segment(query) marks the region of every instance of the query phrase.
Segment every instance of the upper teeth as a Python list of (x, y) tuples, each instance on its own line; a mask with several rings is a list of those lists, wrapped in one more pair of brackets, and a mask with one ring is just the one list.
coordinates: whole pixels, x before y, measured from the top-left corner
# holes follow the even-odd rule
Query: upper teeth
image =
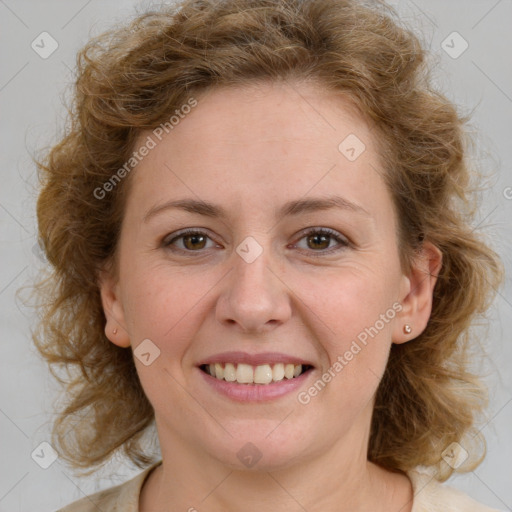
[(221, 380), (246, 384), (256, 383), (257, 384), (267, 384), (285, 379), (291, 379), (299, 376), (302, 372), (302, 365), (287, 364), (279, 363), (273, 365), (267, 364), (259, 365), (254, 367), (251, 365), (241, 363), (236, 365), (231, 363), (216, 363), (205, 366), (209, 374)]

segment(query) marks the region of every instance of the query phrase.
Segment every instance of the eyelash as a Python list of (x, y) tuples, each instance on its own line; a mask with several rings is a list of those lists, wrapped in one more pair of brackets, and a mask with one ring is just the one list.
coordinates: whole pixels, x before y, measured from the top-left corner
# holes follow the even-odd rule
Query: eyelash
[[(337, 232), (329, 228), (310, 228), (302, 233), (301, 237), (297, 240), (299, 241), (313, 234), (326, 235), (338, 242), (338, 246), (333, 248), (317, 251), (309, 250), (311, 256), (315, 257), (319, 257), (336, 252), (351, 246), (351, 243), (344, 237)], [(178, 232), (170, 240), (164, 239), (163, 243), (164, 247), (168, 248), (174, 252), (179, 252), (189, 254), (200, 253), (207, 249), (202, 249), (195, 251), (178, 248), (171, 248), (171, 245), (178, 240), (191, 235), (203, 235), (213, 241), (206, 232), (191, 228)]]

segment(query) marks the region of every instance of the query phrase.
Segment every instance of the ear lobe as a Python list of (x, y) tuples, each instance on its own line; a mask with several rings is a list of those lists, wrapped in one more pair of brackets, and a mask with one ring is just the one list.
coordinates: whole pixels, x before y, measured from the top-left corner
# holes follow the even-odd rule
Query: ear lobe
[[(425, 330), (431, 314), (433, 301), (433, 292), (442, 264), (442, 252), (430, 242), (424, 242), (420, 251), (412, 263), (409, 274), (405, 277), (408, 284), (401, 301), (402, 309), (395, 325), (393, 335), (393, 342), (399, 344), (404, 343), (418, 336)], [(411, 327), (410, 333), (406, 332), (406, 324)]]
[(106, 337), (113, 343), (118, 346), (125, 348), (130, 346), (130, 339), (125, 324), (124, 310), (120, 298), (118, 290), (118, 286), (111, 273), (106, 270), (101, 270), (99, 278), (99, 286), (103, 309), (106, 318), (105, 333)]

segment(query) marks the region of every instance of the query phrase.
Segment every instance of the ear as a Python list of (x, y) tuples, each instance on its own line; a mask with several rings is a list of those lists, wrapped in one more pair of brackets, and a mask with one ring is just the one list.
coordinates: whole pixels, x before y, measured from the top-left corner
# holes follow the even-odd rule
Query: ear
[[(425, 330), (431, 314), (434, 288), (442, 265), (442, 252), (430, 242), (424, 242), (420, 251), (415, 257), (408, 275), (404, 275), (404, 285), (400, 302), (402, 307), (393, 330), (393, 342), (397, 344), (405, 343), (418, 336)], [(411, 333), (404, 332), (404, 327), (407, 323), (411, 328)]]
[(99, 286), (104, 313), (106, 318), (105, 333), (106, 337), (113, 343), (121, 347), (125, 348), (130, 346), (130, 339), (126, 327), (124, 311), (120, 298), (118, 283), (109, 270), (102, 269), (99, 276)]

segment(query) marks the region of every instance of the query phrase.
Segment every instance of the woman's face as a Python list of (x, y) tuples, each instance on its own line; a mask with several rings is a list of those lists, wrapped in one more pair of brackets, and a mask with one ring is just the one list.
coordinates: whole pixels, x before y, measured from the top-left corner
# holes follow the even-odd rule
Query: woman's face
[[(327, 453), (365, 455), (374, 396), (384, 370), (392, 342), (400, 343), (417, 336), (428, 320), (433, 279), (426, 285), (412, 273), (405, 275), (400, 267), (397, 227), (391, 196), (384, 183), (372, 132), (345, 102), (315, 85), (271, 85), (247, 88), (217, 89), (197, 99), (198, 104), (167, 133), (147, 131), (133, 149), (147, 145), (149, 135), (156, 143), (134, 168), (119, 245), (119, 280), (105, 276), (101, 288), (107, 319), (106, 335), (119, 346), (132, 346), (141, 383), (155, 411), (162, 453), (197, 455), (205, 464), (222, 462), (233, 467), (283, 468)], [(220, 378), (208, 374), (204, 365), (216, 363)], [(292, 379), (291, 373), (300, 362), (307, 371)], [(403, 334), (404, 323), (412, 324), (413, 335)]]

